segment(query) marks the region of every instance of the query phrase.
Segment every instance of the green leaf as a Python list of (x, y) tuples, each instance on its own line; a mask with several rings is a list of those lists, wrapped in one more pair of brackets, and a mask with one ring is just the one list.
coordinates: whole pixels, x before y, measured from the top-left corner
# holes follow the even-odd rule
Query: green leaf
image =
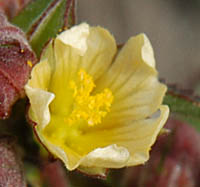
[(31, 45), (33, 49), (37, 55), (39, 57), (42, 50), (46, 43), (51, 39), (56, 36), (59, 32), (63, 30), (64, 27), (68, 27), (72, 26), (75, 22), (75, 0), (35, 0), (24, 9), (18, 16), (14, 18), (12, 22), (23, 30), (24, 30)]
[(35, 23), (39, 20), (50, 5), (54, 0), (34, 0), (26, 7), (22, 10), (18, 16), (14, 17), (11, 21), (13, 24), (19, 27), (26, 33), (30, 30)]
[(48, 12), (47, 16), (44, 17), (42, 21), (38, 26), (38, 27), (33, 34), (30, 39), (30, 43), (33, 49), (36, 53), (38, 55), (39, 55), (42, 49), (42, 48), (48, 40), (54, 37), (56, 37), (55, 36), (63, 26), (64, 24), (64, 20), (63, 18), (65, 13), (66, 1), (64, 0), (62, 1), (58, 1), (58, 3)]
[(170, 112), (173, 113), (178, 114), (179, 117), (184, 120), (188, 122), (192, 125), (198, 130), (200, 131), (200, 103), (198, 100), (188, 96), (186, 96), (169, 91), (166, 95), (164, 99), (164, 104), (168, 105), (170, 109)]

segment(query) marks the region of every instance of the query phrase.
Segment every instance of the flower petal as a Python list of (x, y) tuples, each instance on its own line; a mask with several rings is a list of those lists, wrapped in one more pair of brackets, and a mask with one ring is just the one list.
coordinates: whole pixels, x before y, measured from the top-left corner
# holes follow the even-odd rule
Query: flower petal
[(125, 164), (128, 160), (130, 155), (129, 156), (129, 152), (126, 148), (117, 146), (118, 145), (114, 144), (102, 148), (98, 148), (92, 151), (88, 154), (82, 159), (81, 164), (83, 166), (90, 167), (94, 167), (111, 168), (120, 168), (125, 166)]
[(75, 49), (77, 49), (77, 52), (82, 56), (84, 55), (87, 49), (87, 38), (89, 34), (89, 25), (85, 23), (82, 23), (81, 25), (75, 26), (70, 29), (63, 32), (59, 35), (58, 35), (57, 39), (61, 40), (64, 44), (68, 45)]
[(160, 108), (160, 115), (157, 117), (153, 117), (149, 119), (146, 119), (132, 122), (132, 123), (125, 125), (120, 128), (116, 128), (111, 130), (113, 134), (112, 141), (117, 143), (119, 145), (125, 147), (129, 150), (130, 156), (131, 154), (130, 158), (126, 164), (126, 166), (132, 166), (140, 164), (142, 164), (148, 160), (149, 158), (149, 152), (151, 148), (151, 147), (155, 142), (158, 135), (160, 131), (164, 125), (168, 117), (169, 113), (169, 108), (166, 106), (162, 105)]
[(44, 51), (45, 51), (42, 56), (41, 59), (40, 63), (36, 64), (33, 69), (31, 73), (31, 79), (29, 80), (27, 85), (28, 85), (33, 88), (37, 88), (48, 91), (48, 89), (51, 78), (51, 76), (53, 69), (54, 58), (52, 46), (52, 42), (50, 42), (47, 46)]
[(95, 92), (100, 92), (103, 88), (108, 87), (113, 92), (114, 96), (114, 101), (112, 105), (110, 114), (108, 116), (107, 120), (110, 121), (114, 120), (114, 118), (119, 118), (122, 120), (137, 120), (145, 118), (151, 116), (157, 109), (162, 102), (163, 97), (166, 91), (166, 87), (157, 80), (157, 72), (155, 68), (155, 62), (153, 54), (153, 50), (149, 41), (144, 34), (140, 34), (139, 36), (133, 37), (127, 42), (118, 55), (115, 61), (110, 68), (96, 83), (97, 87)]
[[(86, 139), (91, 148), (94, 144), (97, 146), (103, 148), (98, 148), (91, 152), (81, 161), (81, 165), (88, 166), (108, 168), (118, 168), (126, 166), (131, 166), (141, 164), (147, 161), (149, 157), (149, 152), (152, 146), (155, 142), (158, 135), (160, 131), (164, 125), (167, 119), (169, 114), (169, 110), (167, 106), (162, 105), (160, 108), (160, 112), (159, 116), (148, 119), (134, 121), (128, 124), (123, 124), (116, 126), (113, 125), (113, 128), (101, 129), (92, 130), (85, 135), (84, 140), (86, 141), (80, 142), (79, 146), (84, 146), (87, 150)], [(116, 150), (115, 143), (118, 147)], [(117, 149), (122, 150), (117, 152)], [(128, 150), (129, 154), (125, 151)], [(127, 157), (130, 153), (130, 155), (127, 159)]]
[(153, 50), (151, 45), (146, 35), (144, 34), (140, 34), (135, 37), (131, 37), (126, 43), (121, 50), (117, 56), (116, 59), (112, 65), (109, 69), (109, 71), (104, 74), (103, 75), (97, 83), (98, 84), (100, 84), (99, 87), (107, 87), (112, 88), (113, 91), (117, 90), (120, 86), (124, 85), (133, 75), (136, 77), (134, 82), (133, 87), (140, 83), (140, 82), (150, 75), (156, 75), (157, 73), (155, 67), (155, 63)]
[(37, 88), (33, 88), (27, 85), (26, 84), (25, 89), (26, 93), (29, 98), (29, 99), (31, 106), (31, 113), (29, 112), (30, 115), (32, 112), (32, 116), (30, 116), (31, 119), (36, 121), (35, 122), (39, 125), (38, 126), (43, 129), (50, 121), (50, 119), (49, 104), (51, 103), (55, 96), (53, 93), (47, 92), (43, 90)]
[(51, 78), (53, 60), (54, 60), (52, 49), (52, 44), (50, 43), (46, 48), (45, 52), (41, 59), (41, 62), (34, 66), (34, 67), (31, 73), (31, 79), (30, 79), (25, 87), (25, 90), (26, 94), (29, 98), (30, 102), (29, 117), (34, 121), (41, 127), (39, 128), (43, 128), (49, 123), (50, 119), (49, 104), (51, 103), (55, 96), (54, 94), (47, 91)]
[(153, 76), (149, 76), (146, 80), (141, 83), (135, 90), (132, 90), (131, 94), (120, 98), (116, 96), (110, 112), (106, 119), (104, 120), (106, 125), (107, 124), (114, 120), (116, 123), (120, 123), (129, 121), (134, 120), (138, 120), (146, 118), (151, 116), (158, 109), (159, 105), (161, 105), (163, 98), (167, 89), (165, 85), (158, 82), (157, 78)]
[(162, 129), (168, 118), (169, 113), (169, 109), (168, 106), (162, 105), (161, 104), (160, 111), (160, 116), (156, 118), (149, 119), (141, 121), (138, 121), (138, 126), (143, 126), (144, 124), (145, 128), (144, 129), (142, 128), (134, 131), (135, 135), (129, 142), (125, 142), (121, 144), (122, 146), (126, 144), (126, 146), (130, 152), (131, 156), (127, 164), (127, 166), (132, 166), (144, 163), (145, 162), (149, 159), (149, 152), (151, 148), (151, 147), (155, 142), (158, 135), (161, 129)]

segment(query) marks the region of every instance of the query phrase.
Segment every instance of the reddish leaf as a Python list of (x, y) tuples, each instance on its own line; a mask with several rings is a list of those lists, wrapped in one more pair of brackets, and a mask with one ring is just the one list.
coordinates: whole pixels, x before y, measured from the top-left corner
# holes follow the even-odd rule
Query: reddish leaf
[(12, 138), (8, 137), (0, 137), (0, 180), (0, 186), (3, 187), (25, 187), (26, 185), (23, 170), (22, 172), (21, 164), (22, 164), (19, 158), (16, 153), (16, 152), (14, 148), (14, 142)]
[(23, 32), (21, 30), (7, 22), (6, 18), (0, 13), (0, 118), (6, 118), (9, 116), (12, 106), (18, 98), (24, 96), (24, 87), (29, 77), (29, 75), (33, 65), (36, 63), (36, 58), (27, 41), (24, 36)]

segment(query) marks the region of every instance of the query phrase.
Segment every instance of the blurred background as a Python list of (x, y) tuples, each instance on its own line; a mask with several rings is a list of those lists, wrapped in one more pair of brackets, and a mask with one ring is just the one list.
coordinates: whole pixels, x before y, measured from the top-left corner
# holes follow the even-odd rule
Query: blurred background
[(100, 25), (110, 30), (115, 37), (118, 43), (122, 43), (126, 42), (128, 38), (139, 33), (146, 33), (150, 40), (153, 46), (160, 78), (165, 79), (167, 83), (178, 83), (181, 88), (194, 88), (199, 83), (200, 77), (200, 25), (199, 21), (200, 15), (200, 0), (121, 0), (78, 0), (78, 5), (77, 10), (78, 16), (78, 23), (85, 21), (92, 25)]

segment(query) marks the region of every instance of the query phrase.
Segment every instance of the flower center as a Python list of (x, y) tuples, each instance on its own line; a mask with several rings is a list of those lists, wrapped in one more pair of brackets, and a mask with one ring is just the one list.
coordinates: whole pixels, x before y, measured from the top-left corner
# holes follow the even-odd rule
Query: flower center
[(88, 75), (82, 68), (78, 73), (78, 79), (75, 83), (75, 81), (70, 81), (70, 88), (73, 89), (73, 93), (74, 103), (72, 112), (67, 119), (68, 124), (73, 124), (77, 122), (78, 121), (82, 120), (86, 121), (89, 126), (93, 126), (97, 124), (101, 123), (102, 118), (105, 117), (110, 110), (111, 105), (113, 101), (113, 95), (110, 89), (106, 88), (102, 92), (95, 95), (91, 95), (92, 92), (95, 87), (95, 85), (92, 76)]

